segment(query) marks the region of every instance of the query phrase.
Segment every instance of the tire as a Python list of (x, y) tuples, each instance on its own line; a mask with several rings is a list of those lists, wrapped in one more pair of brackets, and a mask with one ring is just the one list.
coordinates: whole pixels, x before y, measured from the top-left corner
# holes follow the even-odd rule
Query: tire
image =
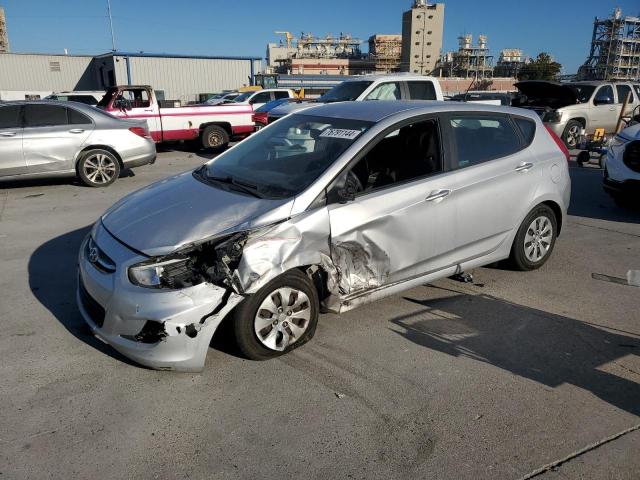
[(589, 163), (591, 159), (591, 154), (587, 151), (582, 151), (576, 156), (576, 160), (578, 167), (583, 167), (585, 163)]
[[(546, 205), (542, 204), (536, 207), (530, 212), (522, 223), (517, 233), (513, 243), (509, 259), (512, 266), (518, 270), (525, 271), (534, 270), (540, 268), (550, 257), (554, 247), (557, 236), (557, 219), (555, 214), (551, 208)], [(549, 235), (544, 233), (550, 228)]]
[(212, 125), (205, 128), (202, 133), (201, 138), (203, 148), (208, 149), (221, 150), (227, 147), (229, 142), (229, 135), (227, 131), (223, 128), (216, 125)]
[(562, 139), (568, 149), (573, 149), (577, 148), (578, 144), (578, 137), (583, 126), (581, 123), (576, 120), (569, 120), (564, 130), (562, 135)]
[[(318, 320), (319, 306), (318, 294), (310, 279), (299, 270), (292, 270), (274, 279), (254, 294), (245, 299), (235, 310), (232, 318), (235, 339), (239, 349), (247, 358), (254, 360), (265, 360), (280, 356), (308, 342), (314, 335)], [(291, 310), (287, 310), (283, 302), (291, 306)], [(289, 299), (285, 299), (288, 293)]]
[(83, 183), (90, 187), (105, 187), (112, 184), (118, 179), (121, 169), (119, 161), (114, 154), (106, 150), (100, 149), (93, 149), (82, 153), (77, 164), (77, 170), (78, 176)]

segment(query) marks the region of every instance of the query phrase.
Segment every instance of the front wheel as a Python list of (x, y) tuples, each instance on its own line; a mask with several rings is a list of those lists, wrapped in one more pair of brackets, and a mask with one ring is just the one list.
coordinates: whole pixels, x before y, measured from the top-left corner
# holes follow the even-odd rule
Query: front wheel
[(568, 149), (573, 149), (577, 148), (579, 142), (580, 134), (582, 128), (582, 124), (575, 120), (569, 120), (564, 130), (562, 135), (562, 139)]
[(118, 160), (110, 151), (99, 149), (92, 149), (81, 154), (77, 169), (80, 180), (86, 185), (92, 187), (104, 187), (109, 185), (116, 181), (120, 174), (120, 165)]
[(514, 267), (522, 271), (534, 270), (540, 268), (549, 258), (553, 250), (557, 234), (557, 221), (556, 216), (552, 209), (546, 205), (540, 205), (530, 212), (521, 225), (515, 238), (511, 251), (510, 260)]
[(203, 147), (206, 148), (210, 148), (216, 150), (222, 150), (228, 145), (229, 141), (229, 135), (225, 129), (217, 125), (212, 125), (207, 127), (203, 130), (201, 138)]
[(319, 309), (319, 301), (317, 291), (307, 276), (299, 270), (292, 270), (276, 278), (241, 303), (236, 309), (233, 317), (235, 338), (240, 350), (247, 358), (255, 360), (265, 360), (282, 355), (304, 344), (313, 337), (317, 325)]

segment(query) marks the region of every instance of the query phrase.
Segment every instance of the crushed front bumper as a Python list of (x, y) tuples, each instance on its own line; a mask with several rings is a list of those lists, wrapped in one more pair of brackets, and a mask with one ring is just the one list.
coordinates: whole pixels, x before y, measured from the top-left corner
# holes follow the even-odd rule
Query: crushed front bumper
[(241, 301), (243, 297), (220, 287), (205, 283), (179, 290), (149, 289), (133, 285), (128, 278), (128, 267), (147, 258), (123, 246), (99, 224), (92, 233), (100, 256), (110, 261), (90, 262), (87, 249), (88, 237), (83, 241), (78, 258), (79, 266), (77, 301), (80, 312), (96, 337), (108, 344), (127, 357), (143, 365), (157, 369), (197, 372), (202, 370), (211, 339), (221, 321), (231, 309)]

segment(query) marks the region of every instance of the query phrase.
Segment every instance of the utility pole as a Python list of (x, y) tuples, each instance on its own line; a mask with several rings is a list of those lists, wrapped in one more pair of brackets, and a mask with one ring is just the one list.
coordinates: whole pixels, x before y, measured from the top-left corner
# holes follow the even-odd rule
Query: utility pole
[(114, 33), (112, 17), (110, 0), (107, 0), (108, 11), (108, 15), (109, 19), (111, 36), (112, 42), (112, 51), (115, 52), (116, 50), (115, 38)]

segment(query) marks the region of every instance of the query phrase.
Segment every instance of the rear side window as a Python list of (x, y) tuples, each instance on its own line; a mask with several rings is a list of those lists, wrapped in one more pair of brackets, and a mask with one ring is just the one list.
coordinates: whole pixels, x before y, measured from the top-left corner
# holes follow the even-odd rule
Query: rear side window
[(68, 125), (67, 114), (67, 109), (64, 107), (56, 105), (37, 104), (35, 105), (25, 105), (24, 109), (25, 127), (39, 127), (65, 125)]
[(434, 86), (432, 82), (426, 81), (417, 81), (413, 82), (407, 82), (409, 93), (409, 98), (413, 100), (436, 100), (436, 94)]
[(288, 98), (289, 98), (289, 93), (284, 91), (276, 91), (272, 93), (274, 93), (275, 99)]
[(72, 125), (80, 125), (93, 124), (90, 118), (84, 114), (72, 108), (68, 108), (68, 123)]
[(479, 114), (477, 115), (450, 115), (449, 120), (451, 129), (457, 152), (458, 168), (463, 168), (510, 155), (518, 151), (522, 148), (518, 134), (508, 117), (495, 115)]
[(536, 125), (533, 120), (521, 117), (513, 117), (513, 118), (523, 137), (527, 146), (531, 144), (534, 138), (536, 130)]
[(11, 128), (19, 128), (19, 118), (20, 106), (0, 106), (0, 129)]
[[(627, 85), (616, 85), (617, 94), (618, 98), (618, 103), (623, 104), (629, 92), (631, 92), (631, 87)], [(629, 101), (630, 103), (634, 101), (633, 94), (632, 94), (630, 99)]]

